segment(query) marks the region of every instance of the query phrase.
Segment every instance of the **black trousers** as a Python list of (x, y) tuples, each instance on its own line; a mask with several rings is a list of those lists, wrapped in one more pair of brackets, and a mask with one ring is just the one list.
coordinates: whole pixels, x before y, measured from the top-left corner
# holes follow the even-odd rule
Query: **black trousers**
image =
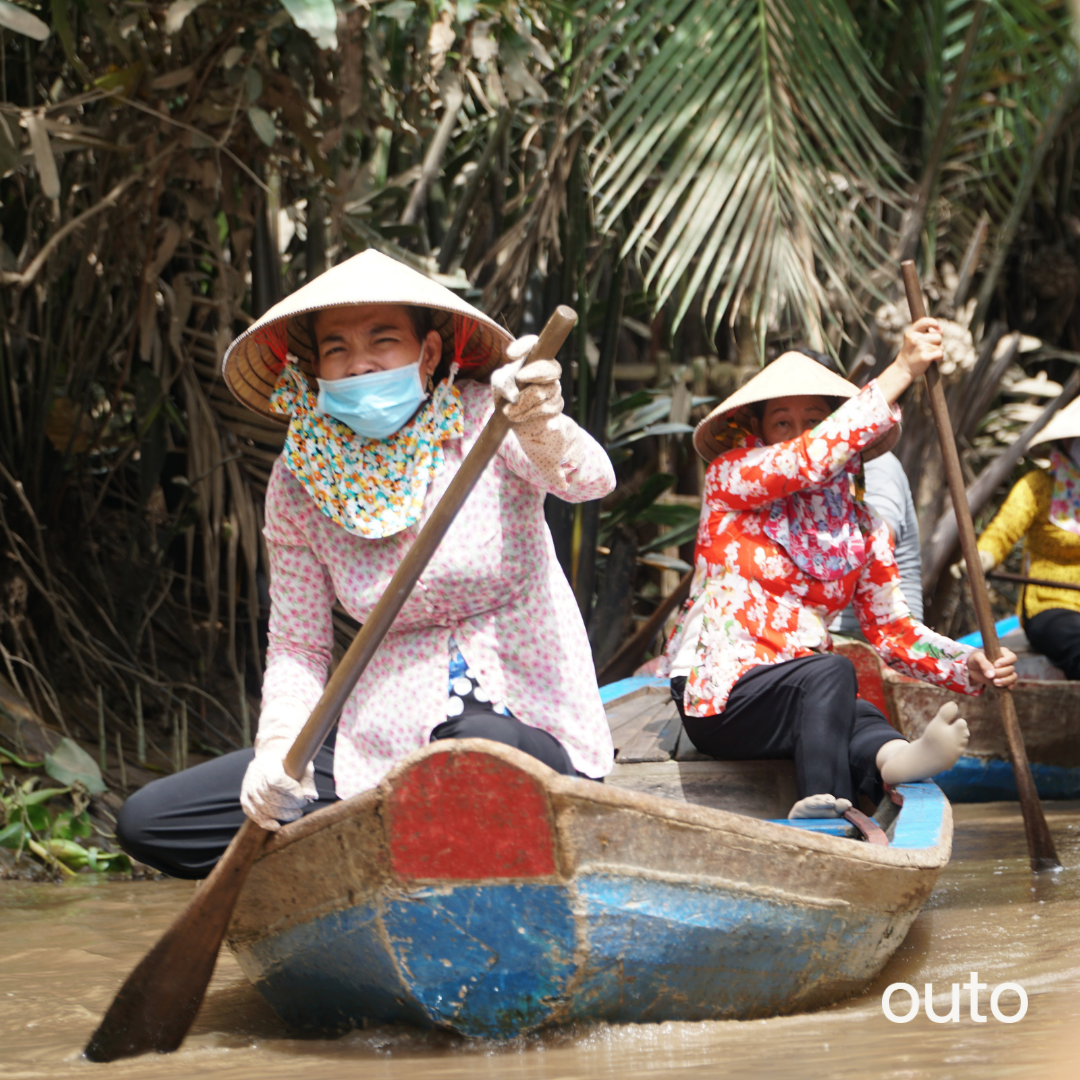
[(859, 792), (878, 803), (884, 793), (876, 763), (877, 753), (884, 744), (902, 737), (875, 706), (857, 697), (858, 684), (854, 666), (847, 658), (831, 654), (817, 655), (754, 668), (736, 681), (722, 714), (702, 718), (684, 715), (683, 703), (686, 677), (672, 678), (672, 694), (683, 717), (685, 731), (698, 750), (721, 760), (790, 759), (795, 761), (798, 797), (827, 793), (856, 803)]
[[(255, 751), (245, 748), (153, 782), (133, 794), (120, 809), (115, 833), (123, 849), (132, 857), (170, 876), (187, 879), (206, 878), (245, 819), (240, 803), (241, 782)], [(550, 734), (467, 700), (465, 712), (434, 728), (431, 741), (449, 738), (484, 738), (516, 747), (564, 775), (578, 776), (563, 745)], [(305, 815), (338, 801), (332, 776), (336, 728), (315, 757), (314, 769), (318, 800), (306, 805)]]
[(1043, 611), (1025, 620), (1024, 629), (1031, 645), (1065, 673), (1068, 680), (1080, 680), (1080, 612), (1069, 609), (1052, 608)]

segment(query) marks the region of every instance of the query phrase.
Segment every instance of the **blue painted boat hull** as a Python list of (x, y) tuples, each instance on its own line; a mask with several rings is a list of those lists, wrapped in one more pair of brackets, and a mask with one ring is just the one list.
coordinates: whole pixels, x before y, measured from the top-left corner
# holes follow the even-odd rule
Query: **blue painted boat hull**
[[(242, 966), (278, 1014), (299, 1031), (346, 1030), (373, 1021), (449, 1027), (467, 1036), (505, 1038), (558, 1021), (593, 1019), (621, 1022), (739, 1018), (774, 1015), (855, 992), (865, 983), (865, 958), (853, 943), (880, 939), (890, 920), (827, 908), (811, 908), (718, 889), (606, 875), (586, 878), (574, 886), (493, 885), (417, 891), (380, 905), (367, 905), (324, 916), (257, 945), (243, 955)], [(804, 991), (819, 980), (816, 961), (823, 954), (836, 956), (826, 993), (808, 999)], [(589, 944), (586, 963), (574, 957), (578, 927)]]
[[(891, 849), (860, 842), (559, 776), (518, 752), (478, 740), (427, 747), (398, 767), (379, 789), (310, 816), (277, 833), (249, 878), (230, 929), (229, 943), (246, 974), (290, 1027), (305, 1031), (343, 1030), (376, 1021), (447, 1027), (469, 1037), (507, 1038), (550, 1024), (582, 1020), (644, 1022), (768, 1016), (823, 1005), (860, 991), (898, 947), (949, 854), (952, 826), (947, 801), (933, 784), (906, 785)], [(453, 756), (492, 759), (502, 772), (524, 775), (541, 797), (531, 814), (507, 815), (494, 826), (510, 830), (503, 864), (475, 844), (444, 856), (455, 835), (476, 838), (493, 807), (507, 808), (499, 776), (487, 800), (475, 776), (444, 785), (457, 801), (448, 811), (456, 827), (431, 843), (434, 876), (426, 881), (424, 846), (416, 840), (415, 798), (438, 785), (428, 774), (404, 797), (411, 773)]]

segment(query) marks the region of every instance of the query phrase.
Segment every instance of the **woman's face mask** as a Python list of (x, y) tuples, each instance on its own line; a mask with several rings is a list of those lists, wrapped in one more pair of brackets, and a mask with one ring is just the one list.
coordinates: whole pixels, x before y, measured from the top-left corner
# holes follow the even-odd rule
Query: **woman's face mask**
[(348, 426), (359, 436), (369, 439), (385, 439), (397, 432), (415, 413), (427, 396), (420, 371), (424, 347), (416, 363), (401, 367), (333, 380), (319, 379), (318, 407), (321, 412), (333, 417)]

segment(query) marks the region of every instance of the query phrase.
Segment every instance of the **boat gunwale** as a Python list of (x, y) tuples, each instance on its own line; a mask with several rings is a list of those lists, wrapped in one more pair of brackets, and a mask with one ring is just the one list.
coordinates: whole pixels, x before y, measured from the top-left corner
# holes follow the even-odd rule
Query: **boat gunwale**
[(434, 754), (484, 752), (530, 775), (545, 788), (556, 820), (575, 803), (635, 812), (659, 819), (714, 832), (720, 837), (764, 843), (799, 854), (816, 853), (861, 864), (918, 869), (939, 869), (949, 862), (953, 828), (951, 806), (937, 787), (941, 810), (937, 842), (920, 848), (872, 845), (856, 839), (806, 831), (782, 823), (750, 817), (737, 812), (676, 801), (657, 795), (620, 788), (586, 779), (563, 776), (522, 751), (485, 739), (458, 739), (427, 744), (398, 762), (377, 787), (316, 811), (280, 828), (267, 842), (259, 859), (280, 851), (324, 829), (370, 810), (381, 816), (395, 781), (419, 762)]

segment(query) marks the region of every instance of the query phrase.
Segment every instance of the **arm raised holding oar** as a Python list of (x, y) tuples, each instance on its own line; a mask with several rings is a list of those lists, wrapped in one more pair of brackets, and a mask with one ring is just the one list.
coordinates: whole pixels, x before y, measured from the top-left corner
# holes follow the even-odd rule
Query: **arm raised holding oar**
[[(582, 623), (544, 523), (543, 498), (549, 491), (572, 501), (600, 497), (615, 483), (609, 460), (601, 448), (562, 413), (554, 356), (576, 318), (570, 309), (558, 309), (537, 341), (509, 342), (509, 335), (457, 297), (387, 258), (369, 251), (317, 279), (264, 316), (226, 354), (225, 379), (249, 407), (286, 414), (290, 429), (267, 494), (266, 534), (271, 556), (271, 628), (257, 751), (235, 754), (151, 785), (125, 805), (117, 832), (134, 855), (179, 876), (202, 877), (234, 831), (236, 836), (186, 910), (126, 982), (85, 1052), (97, 1061), (179, 1046), (194, 1017), (245, 875), (271, 829), (306, 812), (313, 791), (323, 803), (373, 787), (400, 757), (436, 738), (484, 737), (512, 745), (565, 774), (600, 777), (610, 769), (613, 752)], [(335, 597), (363, 626), (327, 681)], [(507, 360), (529, 354), (497, 379), (496, 392), (480, 382)], [(554, 666), (561, 676), (553, 684), (540, 675)], [(335, 742), (322, 745), (340, 716)]]

